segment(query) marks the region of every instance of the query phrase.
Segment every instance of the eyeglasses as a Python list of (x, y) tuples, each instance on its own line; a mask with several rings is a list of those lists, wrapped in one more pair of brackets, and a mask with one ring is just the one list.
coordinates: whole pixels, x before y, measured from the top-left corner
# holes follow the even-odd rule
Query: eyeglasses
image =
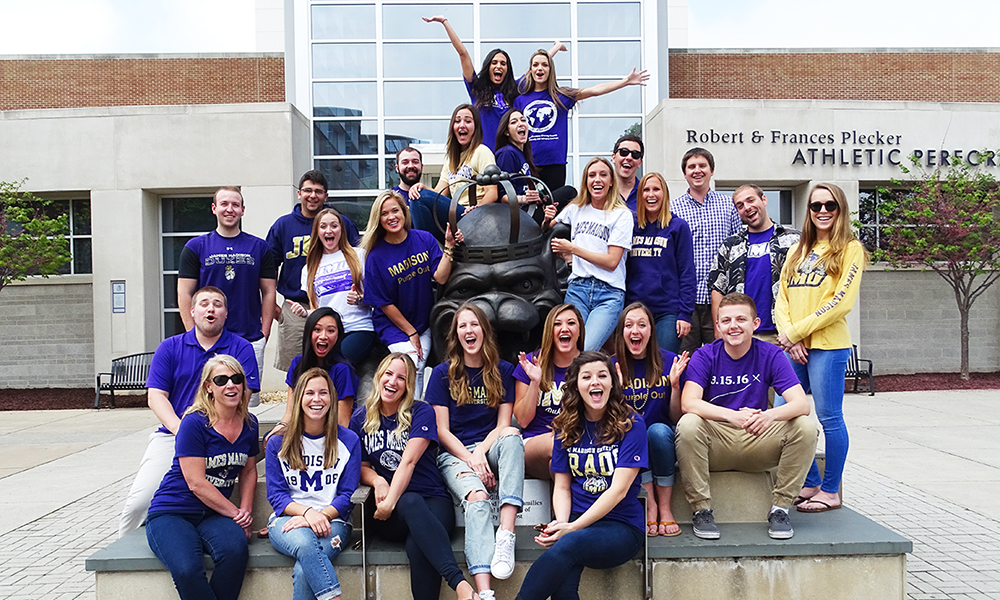
[(839, 206), (836, 201), (828, 201), (824, 202), (813, 202), (809, 204), (809, 207), (812, 212), (820, 212), (824, 207), (828, 212), (832, 213), (838, 210)]
[(636, 160), (642, 159), (643, 155), (642, 151), (634, 150), (630, 150), (626, 148), (622, 147), (615, 152), (620, 156), (624, 158), (630, 156)]
[(324, 195), (327, 191), (323, 189), (301, 188), (298, 190), (303, 194), (307, 196), (314, 194), (318, 196)]
[(225, 375), (220, 375), (214, 376), (211, 380), (215, 385), (221, 387), (226, 385), (230, 381), (236, 385), (242, 385), (245, 379), (244, 375), (239, 373), (235, 373), (229, 376)]

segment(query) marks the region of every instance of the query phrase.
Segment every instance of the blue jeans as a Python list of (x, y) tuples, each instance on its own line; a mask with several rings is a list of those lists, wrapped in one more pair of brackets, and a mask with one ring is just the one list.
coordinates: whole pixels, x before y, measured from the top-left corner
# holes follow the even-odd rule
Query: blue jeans
[[(451, 198), (430, 189), (423, 189), (418, 199), (408, 199), (413, 227), (431, 233), (443, 245), (445, 237), (445, 230), (449, 222), (449, 213)], [(458, 204), (457, 211), (457, 220), (462, 217), (467, 207)]]
[[(146, 534), (150, 548), (166, 567), (170, 573), (181, 600), (237, 600), (242, 586), (248, 557), (248, 542), (244, 530), (234, 521), (213, 511), (205, 511), (198, 513), (151, 512), (147, 517)], [(209, 582), (203, 560), (203, 552), (208, 552), (214, 563), (213, 575)]]
[[(822, 427), (825, 438), (825, 467), (823, 477), (820, 477), (818, 467), (814, 461), (807, 476), (803, 487), (814, 487), (819, 486), (822, 491), (833, 494), (838, 493), (849, 447), (849, 436), (843, 416), (844, 381), (847, 363), (851, 352), (850, 348), (829, 350), (809, 349), (807, 364), (802, 365), (789, 360), (804, 390), (808, 393), (812, 393), (818, 419)], [(775, 401), (776, 406), (784, 403), (784, 399), (776, 396)]]
[[(667, 350), (676, 354), (680, 354), (680, 339), (677, 335), (676, 327), (677, 317), (677, 313), (668, 313), (656, 316), (655, 324), (657, 341), (658, 346), (662, 349)], [(669, 368), (666, 364), (664, 368)]]
[[(465, 499), (474, 491), (488, 492), (479, 477), (474, 474), (468, 464), (442, 449), (437, 462), (446, 485), (453, 496), (462, 503), (466, 521), (465, 532), (465, 549), (466, 561), (470, 574), (489, 573), (495, 547), (495, 536), (492, 524), (492, 508), (490, 499), (469, 502)], [(487, 451), (486, 458), (498, 482), (499, 505), (523, 506), (524, 460), (524, 445), (520, 435), (502, 435)], [(471, 444), (466, 447), (472, 452), (478, 444)]]
[(369, 355), (374, 346), (377, 336), (374, 331), (355, 331), (344, 334), (341, 340), (341, 354), (357, 369), (361, 364)]
[[(465, 579), (455, 560), (451, 545), (450, 536), (454, 529), (454, 506), (450, 498), (436, 497), (423, 497), (413, 492), (404, 492), (400, 497), (393, 512), (387, 520), (382, 521), (370, 518), (367, 522), (375, 535), (389, 541), (404, 542), (410, 565), (411, 592), (414, 600), (439, 600), (442, 576), (453, 590)], [(368, 502), (365, 507), (370, 516), (373, 512), (373, 502)]]
[[(583, 529), (566, 534), (547, 550), (533, 563), (525, 577), (517, 596), (518, 600), (542, 600), (550, 597), (554, 600), (577, 600), (580, 577), (584, 568), (609, 569), (623, 564), (634, 557), (642, 547), (645, 535), (643, 531), (626, 523), (609, 519), (602, 519)], [(571, 519), (579, 518), (580, 514), (573, 514)]]
[(585, 326), (584, 350), (600, 350), (613, 332), (618, 319), (624, 307), (624, 291), (592, 277), (573, 279), (569, 284), (564, 301), (574, 305), (581, 313)]
[[(643, 484), (651, 480), (659, 487), (669, 487), (673, 485), (675, 480), (676, 454), (674, 440), (675, 432), (669, 425), (662, 423), (652, 423), (647, 429), (650, 471), (643, 471)], [(647, 479), (647, 473), (651, 473), (651, 479)]]
[(275, 517), (271, 516), (268, 525), (269, 538), (276, 551), (296, 559), (293, 571), (293, 600), (329, 600), (341, 595), (341, 588), (333, 566), (332, 562), (349, 543), (352, 529), (351, 525), (341, 521), (331, 521), (331, 534), (320, 539), (309, 527), (300, 527), (282, 533), (282, 527), (292, 518), (288, 516)]

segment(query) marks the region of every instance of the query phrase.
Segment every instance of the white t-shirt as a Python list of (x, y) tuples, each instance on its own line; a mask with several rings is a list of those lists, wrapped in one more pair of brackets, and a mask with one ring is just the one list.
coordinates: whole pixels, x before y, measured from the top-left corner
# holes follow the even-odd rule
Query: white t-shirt
[[(315, 276), (314, 287), (317, 297), (318, 305), (332, 308), (339, 313), (342, 319), (345, 333), (356, 331), (374, 331), (371, 307), (365, 304), (351, 305), (347, 304), (347, 296), (353, 282), (350, 270), (342, 251), (339, 250), (330, 254), (324, 254)], [(307, 290), (308, 269), (303, 267), (301, 275), (301, 289)], [(354, 248), (359, 258), (363, 276), (365, 256), (363, 248)]]
[(625, 290), (626, 269), (625, 265), (628, 252), (631, 248), (633, 229), (633, 215), (629, 209), (622, 207), (611, 211), (599, 210), (589, 204), (582, 207), (571, 203), (557, 217), (555, 221), (568, 224), (571, 228), (571, 241), (582, 248), (590, 251), (607, 254), (610, 246), (616, 246), (624, 249), (621, 259), (613, 271), (609, 271), (573, 255), (571, 279), (593, 277), (621, 290)]

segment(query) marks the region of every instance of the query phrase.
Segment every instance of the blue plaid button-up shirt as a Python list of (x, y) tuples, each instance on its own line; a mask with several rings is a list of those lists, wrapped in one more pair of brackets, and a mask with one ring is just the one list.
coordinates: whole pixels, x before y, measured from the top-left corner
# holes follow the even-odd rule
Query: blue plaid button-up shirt
[(690, 226), (693, 238), (695, 270), (697, 278), (696, 297), (696, 304), (710, 304), (711, 298), (708, 280), (713, 261), (725, 239), (739, 231), (742, 224), (731, 198), (724, 194), (713, 190), (706, 195), (704, 204), (698, 202), (690, 195), (689, 190), (685, 194), (671, 201), (670, 211), (684, 219)]

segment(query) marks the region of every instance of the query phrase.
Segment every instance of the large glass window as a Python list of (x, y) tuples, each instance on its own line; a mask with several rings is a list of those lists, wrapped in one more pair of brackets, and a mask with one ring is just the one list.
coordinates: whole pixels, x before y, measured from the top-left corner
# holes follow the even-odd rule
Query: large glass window
[(889, 200), (896, 200), (905, 197), (906, 191), (881, 188), (872, 188), (870, 189), (861, 189), (859, 193), (859, 203), (858, 220), (861, 224), (859, 231), (860, 240), (870, 252), (880, 249), (884, 250), (888, 248), (889, 242), (884, 233), (885, 227), (906, 221), (901, 217), (893, 218), (892, 214), (888, 215), (884, 214), (884, 203)]
[(161, 199), (162, 282), (163, 330), (164, 338), (183, 333), (184, 329), (177, 303), (177, 282), (181, 251), (190, 239), (216, 229), (217, 221), (211, 210), (212, 196), (198, 197), (165, 197)]
[[(310, 0), (307, 11), (309, 40), (296, 40), (296, 57), (309, 62), (312, 107), (314, 164), (329, 176), (332, 201), (368, 203), (380, 191), (398, 182), (393, 168), (395, 152), (412, 143), (430, 156), (440, 156), (448, 133), (448, 119), (456, 105), (469, 101), (458, 57), (440, 23), (426, 23), (420, 18), (444, 14), (465, 45), (478, 72), (487, 53), (499, 46), (511, 56), (510, 71), (516, 78), (526, 72), (530, 55), (539, 48), (548, 50), (557, 39), (569, 48), (555, 57), (554, 64), (561, 86), (584, 88), (621, 78), (633, 68), (643, 69), (643, 4), (635, 0), (548, 0), (541, 2), (490, 0), (422, 3), (410, 0)], [(645, 114), (644, 97), (640, 87), (629, 87), (604, 96), (587, 99), (572, 111), (567, 140), (568, 181), (578, 181), (577, 167), (593, 154), (606, 155), (617, 138), (627, 130), (642, 129)], [(424, 169), (433, 175), (440, 167), (429, 163)]]

